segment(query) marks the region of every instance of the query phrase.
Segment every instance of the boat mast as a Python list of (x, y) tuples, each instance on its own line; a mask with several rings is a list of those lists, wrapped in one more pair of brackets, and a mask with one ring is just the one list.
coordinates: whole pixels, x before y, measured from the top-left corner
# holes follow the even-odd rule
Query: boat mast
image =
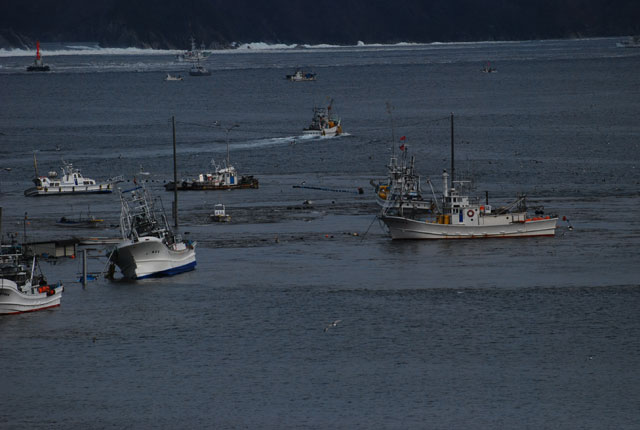
[(451, 134), (451, 175), (450, 173), (452, 188), (454, 183), (455, 178), (454, 161), (454, 116), (452, 112), (450, 116)]
[(387, 101), (386, 105), (390, 120), (391, 125), (392, 139), (392, 157), (395, 157), (395, 130), (392, 113), (392, 108), (391, 104)]
[(37, 163), (35, 150), (33, 154), (34, 164), (35, 177), (36, 179), (38, 178)]

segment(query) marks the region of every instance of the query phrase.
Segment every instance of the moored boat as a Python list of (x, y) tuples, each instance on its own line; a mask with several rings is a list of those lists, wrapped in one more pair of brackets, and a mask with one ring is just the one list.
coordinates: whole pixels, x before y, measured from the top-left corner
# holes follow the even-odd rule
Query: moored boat
[(121, 212), (120, 225), (122, 237), (122, 241), (117, 244), (111, 255), (111, 261), (119, 267), (124, 277), (130, 279), (141, 279), (151, 277), (170, 276), (192, 270), (196, 267), (196, 260), (195, 243), (190, 241), (183, 241), (180, 236), (174, 233), (169, 226), (165, 215), (156, 209), (146, 189), (142, 185), (129, 190), (121, 191)]
[(0, 257), (0, 315), (14, 314), (41, 310), (59, 306), (64, 288), (62, 284), (48, 284), (42, 273), (36, 273), (37, 262), (34, 256), (30, 263), (16, 247), (8, 248), (3, 247)]
[(175, 75), (175, 76), (168, 73), (167, 73), (164, 79), (164, 81), (182, 81), (184, 80), (182, 76), (180, 75)]
[[(443, 189), (441, 198), (436, 198), (434, 192), (434, 209), (431, 214), (418, 214), (414, 212), (407, 214), (402, 206), (398, 207), (393, 205), (394, 200), (401, 198), (401, 194), (396, 192), (391, 195), (381, 213), (380, 217), (388, 229), (392, 239), (446, 239), (523, 237), (542, 236), (554, 236), (557, 223), (557, 216), (544, 216), (544, 211), (539, 209), (534, 216), (527, 213), (526, 196), (520, 196), (512, 203), (504, 207), (493, 209), (487, 200), (483, 203), (467, 194), (470, 188), (470, 181), (454, 179), (453, 140), (452, 134), (452, 148), (451, 175), (445, 170), (443, 174)], [(453, 114), (451, 118), (453, 130)]]
[(307, 135), (327, 137), (337, 136), (343, 133), (341, 125), (341, 119), (332, 114), (332, 108), (333, 100), (331, 100), (330, 104), (325, 108), (314, 107), (314, 114), (310, 126), (303, 130), (303, 135)]
[[(122, 176), (115, 177), (103, 182), (97, 182), (93, 179), (84, 177), (78, 169), (74, 168), (72, 164), (63, 162), (62, 170), (62, 174), (59, 178), (56, 171), (50, 171), (47, 176), (38, 176), (36, 166), (36, 176), (33, 181), (35, 186), (24, 191), (25, 196), (65, 195), (72, 194), (101, 193), (110, 193), (114, 191), (115, 184), (123, 180)], [(35, 161), (35, 153), (34, 156), (34, 165), (38, 166)]]
[[(422, 193), (420, 176), (415, 173), (415, 160), (413, 156), (408, 160), (408, 150), (404, 143), (401, 145), (402, 157), (400, 161), (393, 151), (388, 167), (388, 177), (387, 181), (377, 183), (371, 180), (371, 185), (375, 187), (376, 201), (380, 206), (395, 209), (403, 209), (424, 212), (431, 211), (434, 207), (433, 200), (428, 200), (423, 197)], [(392, 194), (394, 197), (393, 201), (391, 198)]]

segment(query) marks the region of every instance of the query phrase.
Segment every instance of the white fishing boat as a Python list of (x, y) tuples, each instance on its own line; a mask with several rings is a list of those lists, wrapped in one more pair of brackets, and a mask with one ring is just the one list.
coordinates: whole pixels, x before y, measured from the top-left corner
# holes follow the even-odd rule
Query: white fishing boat
[[(382, 208), (386, 206), (390, 208), (425, 212), (433, 210), (434, 206), (433, 200), (425, 199), (422, 194), (420, 176), (415, 173), (415, 160), (413, 156), (408, 160), (408, 152), (403, 142), (402, 149), (402, 158), (399, 164), (395, 151), (392, 155), (388, 167), (388, 177), (387, 181), (383, 183), (371, 181), (371, 185), (375, 187), (376, 201)], [(390, 198), (391, 194), (396, 196), (392, 201)]]
[(146, 189), (141, 185), (129, 190), (121, 191), (121, 203), (122, 207), (120, 221), (122, 240), (115, 248), (111, 256), (111, 261), (119, 267), (124, 277), (130, 279), (141, 279), (151, 277), (170, 276), (192, 270), (196, 267), (195, 243), (190, 241), (183, 241), (180, 236), (174, 233), (169, 226), (165, 215), (156, 209)]
[(201, 44), (200, 49), (196, 48), (195, 38), (192, 36), (190, 39), (191, 44), (191, 48), (177, 55), (176, 57), (178, 61), (197, 62), (206, 58), (211, 54), (205, 50), (204, 44)]
[(333, 99), (327, 108), (321, 108), (315, 107), (311, 125), (303, 130), (303, 135), (307, 135), (327, 137), (336, 136), (342, 134), (341, 120), (332, 114), (332, 109)]
[(72, 164), (63, 162), (62, 173), (59, 178), (56, 171), (50, 171), (47, 176), (38, 176), (36, 159), (34, 153), (34, 164), (36, 171), (36, 176), (33, 181), (35, 186), (24, 191), (25, 196), (65, 195), (70, 194), (103, 193), (112, 193), (116, 184), (124, 179), (120, 176), (99, 183), (92, 179), (84, 177), (78, 169), (74, 168)]
[[(393, 205), (394, 200), (401, 198), (401, 193), (393, 192), (381, 213), (381, 219), (387, 227), (392, 239), (454, 239), (477, 238), (499, 238), (545, 236), (554, 236), (557, 222), (557, 216), (544, 216), (544, 211), (538, 208), (536, 215), (528, 215), (525, 196), (521, 196), (514, 202), (504, 207), (493, 209), (488, 203), (488, 199), (483, 203), (467, 194), (470, 188), (470, 181), (454, 180), (453, 138), (452, 134), (451, 182), (446, 169), (443, 174), (443, 189), (441, 198), (434, 197), (435, 207), (432, 214), (417, 214), (413, 212), (407, 214), (403, 207), (397, 208)], [(451, 118), (453, 130), (453, 114)]]
[(230, 222), (231, 220), (231, 216), (226, 213), (226, 209), (224, 205), (222, 204), (216, 204), (214, 207), (214, 213), (210, 215), (211, 220), (215, 222)]
[(286, 79), (293, 82), (314, 81), (316, 80), (316, 75), (315, 73), (303, 72), (302, 69), (298, 69), (292, 74), (286, 75)]
[(4, 246), (0, 258), (0, 315), (16, 314), (41, 310), (59, 306), (64, 288), (62, 284), (48, 284), (42, 273), (36, 273), (37, 267), (36, 257), (32, 259), (30, 264), (24, 256), (14, 246), (12, 250)]
[(182, 76), (180, 75), (175, 75), (175, 76), (168, 73), (167, 73), (164, 79), (164, 81), (182, 81), (184, 80)]

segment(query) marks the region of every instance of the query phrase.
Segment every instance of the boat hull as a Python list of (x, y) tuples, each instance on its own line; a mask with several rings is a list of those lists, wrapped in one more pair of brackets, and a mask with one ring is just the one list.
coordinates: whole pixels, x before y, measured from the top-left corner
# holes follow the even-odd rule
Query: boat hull
[(316, 129), (303, 129), (303, 135), (319, 136), (330, 137), (336, 136), (341, 134), (341, 128), (339, 125), (334, 127), (321, 129), (320, 130)]
[(485, 225), (441, 224), (425, 222), (402, 217), (383, 215), (381, 218), (388, 228), (392, 239), (427, 239), (431, 240), (448, 239), (506, 238), (548, 236), (554, 236), (557, 222), (557, 218), (553, 218), (501, 224)]
[(93, 193), (99, 194), (104, 193), (112, 193), (114, 188), (112, 182), (107, 184), (84, 185), (49, 187), (33, 187), (24, 191), (24, 195), (30, 197), (52, 195), (86, 194)]
[(35, 292), (31, 293), (26, 293), (19, 291), (15, 282), (5, 279), (0, 279), (0, 315), (6, 315), (37, 311), (60, 306), (61, 298), (64, 288), (61, 284), (53, 289), (53, 294), (44, 292), (42, 293)]
[[(259, 183), (257, 179), (244, 180), (244, 178), (236, 184), (223, 184), (212, 182), (203, 181), (185, 182), (179, 183), (177, 189), (180, 191), (195, 191), (218, 190), (247, 189), (251, 188), (255, 189), (259, 188)], [(165, 191), (173, 191), (175, 187), (174, 182), (170, 182), (165, 185)]]
[(128, 240), (118, 245), (115, 252), (114, 257), (115, 264), (119, 267), (122, 272), (124, 277), (130, 279), (141, 279), (152, 277), (172, 276), (181, 273), (195, 269), (196, 263), (195, 248), (191, 245), (178, 250), (171, 249), (164, 244), (161, 239), (154, 237), (142, 237), (140, 240), (135, 242)]

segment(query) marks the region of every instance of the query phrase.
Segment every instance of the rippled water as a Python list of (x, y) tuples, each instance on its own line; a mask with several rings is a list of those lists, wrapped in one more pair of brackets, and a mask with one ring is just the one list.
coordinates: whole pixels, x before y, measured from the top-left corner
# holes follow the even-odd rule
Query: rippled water
[[(197, 242), (198, 269), (176, 277), (132, 283), (101, 280), (80, 287), (78, 260), (40, 263), (50, 280), (59, 279), (67, 285), (60, 309), (0, 318), (3, 406), (0, 420), (10, 428), (161, 427), (286, 428), (637, 428), (640, 360), (639, 277), (640, 93), (640, 51), (615, 48), (615, 40), (594, 40), (320, 49), (216, 54), (206, 62), (213, 76), (169, 83), (161, 81), (166, 72), (187, 74), (170, 56), (53, 56), (45, 58), (55, 72), (41, 76), (22, 72), (25, 58), (0, 58), (0, 168), (0, 201), (3, 211), (3, 232), (22, 232), (25, 211), (29, 240), (79, 236), (116, 236), (119, 211), (117, 196), (26, 198), (21, 193), (30, 186), (35, 150), (40, 172), (59, 168), (61, 157), (98, 179), (120, 174), (142, 178), (168, 209), (173, 196), (161, 187), (172, 176), (171, 115), (176, 117), (180, 177), (190, 177), (225, 159), (228, 138), (232, 162), (242, 173), (259, 177), (260, 190), (179, 194), (181, 233)], [(493, 204), (507, 203), (518, 192), (527, 192), (531, 203), (570, 219), (573, 231), (562, 221), (555, 238), (445, 242), (394, 242), (379, 227), (369, 179), (383, 179), (390, 151), (391, 126), (384, 103), (392, 104), (396, 138), (405, 135), (419, 172), (439, 187), (441, 170), (449, 165), (449, 113), (456, 115), (456, 171), (474, 177), (478, 194), (488, 190)], [(326, 104), (332, 98), (347, 135), (331, 139), (301, 139), (301, 129), (309, 124), (313, 106)], [(90, 209), (108, 225), (96, 231), (58, 229), (54, 222), (61, 216), (76, 216)], [(298, 65), (318, 72), (317, 82), (291, 84), (282, 78)], [(234, 221), (227, 225), (210, 224), (207, 217), (218, 202), (225, 203)], [(88, 265), (96, 272), (105, 267), (105, 251), (96, 248)], [(345, 194), (294, 187), (302, 185), (347, 190)], [(479, 73), (488, 59), (499, 70), (495, 75)], [(226, 127), (239, 124), (227, 135), (214, 121)]]

